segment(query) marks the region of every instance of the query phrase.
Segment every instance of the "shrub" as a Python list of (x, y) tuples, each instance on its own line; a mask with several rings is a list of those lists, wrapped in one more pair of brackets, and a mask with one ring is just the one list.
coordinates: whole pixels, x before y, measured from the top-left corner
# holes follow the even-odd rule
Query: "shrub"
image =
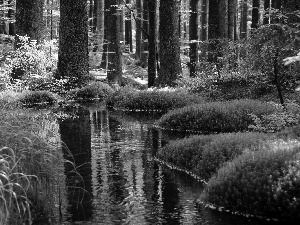
[(254, 124), (249, 125), (249, 129), (251, 129), (254, 131), (263, 132), (267, 132), (271, 133), (278, 132), (282, 130), (287, 127), (295, 126), (295, 125), (299, 124), (300, 115), (299, 110), (300, 109), (298, 104), (294, 103), (289, 103), (284, 106), (287, 108), (283, 108), (283, 106), (274, 104), (278, 109), (278, 111), (268, 115), (264, 115), (260, 118), (253, 114), (251, 114)]
[(57, 97), (52, 93), (48, 91), (25, 91), (27, 92), (23, 92), (23, 94), (20, 98), (19, 100), (23, 105), (27, 107), (40, 106), (47, 106), (54, 105), (57, 101)]
[(258, 145), (263, 140), (271, 138), (269, 135), (257, 133), (227, 133), (229, 134), (206, 135), (199, 135), (171, 142), (158, 151), (158, 157), (165, 161), (185, 170), (192, 172), (198, 176), (205, 180), (209, 179), (224, 163), (242, 154), (244, 150)]
[(7, 91), (0, 92), (0, 107), (2, 110), (13, 109), (18, 107), (19, 103), (18, 99), (19, 99), (22, 94), (21, 93), (10, 90), (5, 90)]
[(29, 37), (24, 37), (18, 36), (21, 41), (21, 46), (17, 49), (13, 51), (6, 55), (5, 67), (8, 74), (10, 74), (12, 78), (17, 79), (29, 77), (33, 74), (38, 74), (36, 75), (44, 76), (48, 74), (49, 70), (52, 70), (57, 60), (54, 53), (57, 49), (55, 42), (51, 41), (52, 42), (46, 42), (39, 44), (35, 41), (29, 41)]
[(76, 89), (70, 92), (70, 94), (74, 96), (75, 99), (89, 100), (98, 99), (102, 100), (112, 94), (114, 91), (108, 84), (100, 82), (93, 82), (79, 89)]
[[(299, 189), (300, 179), (299, 172), (294, 171), (299, 165), (300, 146), (298, 141), (292, 140), (285, 142), (281, 140), (271, 141), (264, 145), (260, 146), (257, 151), (248, 151), (228, 163), (217, 172), (217, 174), (210, 179), (201, 196), (203, 202), (222, 207), (233, 212), (238, 212), (244, 214), (273, 218), (274, 216), (281, 217), (280, 219), (299, 220), (300, 194)], [(289, 182), (292, 177), (293, 181)]]
[(189, 104), (198, 103), (203, 103), (204, 99), (198, 96), (192, 95), (183, 90), (177, 89), (151, 89), (138, 91), (133, 89), (129, 87), (124, 87), (115, 92), (115, 94), (110, 97), (107, 102), (107, 105), (112, 108), (119, 110), (128, 111), (156, 111), (165, 112), (169, 110), (185, 106)]
[(255, 100), (244, 99), (242, 100), (236, 100), (224, 102), (215, 102), (191, 105), (178, 109), (173, 110), (162, 116), (157, 122), (158, 125), (165, 129), (189, 132), (197, 132), (205, 134), (212, 133), (245, 131), (252, 122), (252, 117), (248, 114), (254, 114), (258, 116), (267, 115), (276, 111), (276, 107), (268, 103)]

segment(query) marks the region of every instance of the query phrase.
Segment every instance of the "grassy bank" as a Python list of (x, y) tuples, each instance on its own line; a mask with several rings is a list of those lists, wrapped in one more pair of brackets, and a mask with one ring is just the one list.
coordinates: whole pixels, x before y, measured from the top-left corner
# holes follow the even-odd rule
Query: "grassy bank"
[(61, 144), (59, 138), (55, 115), (50, 113), (40, 112), (34, 112), (24, 109), (19, 108), (21, 94), (15, 94), (11, 92), (0, 94), (0, 104), (1, 108), (0, 113), (1, 122), (0, 137), (0, 171), (1, 175), (0, 196), (1, 201), (0, 214), (0, 224), (22, 224), (26, 222), (35, 220), (42, 217), (57, 217), (57, 213), (56, 206), (61, 204), (61, 200), (58, 196), (64, 184), (63, 165), (64, 161), (61, 151)]

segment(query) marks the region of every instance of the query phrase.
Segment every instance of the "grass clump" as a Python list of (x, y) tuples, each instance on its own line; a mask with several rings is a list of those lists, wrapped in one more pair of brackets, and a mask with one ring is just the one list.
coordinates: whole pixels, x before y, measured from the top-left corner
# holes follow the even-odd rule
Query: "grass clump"
[(142, 90), (138, 91), (133, 89), (129, 87), (124, 87), (115, 92), (107, 101), (107, 105), (112, 108), (117, 110), (128, 111), (155, 111), (164, 112), (168, 111), (172, 109), (183, 107), (190, 104), (201, 103), (205, 102), (203, 98), (198, 96), (192, 95), (185, 91), (180, 89), (154, 89)]
[(60, 140), (55, 116), (51, 114), (38, 113), (34, 114), (26, 110), (15, 109), (11, 110), (0, 110), (1, 123), (0, 136), (0, 207), (0, 224), (26, 224), (31, 222), (39, 217), (52, 217), (56, 213), (54, 210), (61, 200), (58, 193), (63, 189), (62, 185), (65, 178), (63, 174), (63, 165), (64, 161), (62, 153), (59, 149), (61, 148)]
[(106, 98), (114, 92), (113, 88), (112, 88), (107, 84), (102, 82), (96, 81), (98, 82), (94, 81), (96, 82), (92, 82), (83, 87), (79, 89), (72, 90), (71, 89), (70, 94), (74, 99), (88, 101), (96, 99), (101, 100), (105, 99)]
[(201, 200), (206, 203), (221, 207), (234, 212), (268, 218), (273, 218), (292, 221), (299, 221), (300, 217), (299, 211), (300, 207), (300, 175), (299, 171), (300, 167), (300, 146), (298, 141), (290, 141), (277, 140), (271, 141), (261, 147), (256, 151), (248, 151), (228, 163), (217, 172), (217, 174), (210, 179), (201, 196)]
[(19, 99), (19, 100), (25, 107), (44, 106), (50, 106), (54, 105), (57, 101), (58, 99), (56, 95), (48, 91), (27, 91), (23, 92)]
[(270, 135), (257, 133), (252, 133), (234, 133), (211, 135), (200, 135), (182, 139), (171, 142), (158, 151), (158, 157), (163, 160), (185, 170), (187, 170), (195, 174), (205, 180), (208, 180), (224, 163), (233, 159), (244, 152), (248, 148), (259, 145), (262, 140), (270, 139)]
[(173, 110), (164, 115), (157, 121), (157, 125), (165, 129), (189, 132), (197, 132), (205, 134), (213, 133), (246, 131), (252, 122), (252, 118), (250, 114), (254, 114), (259, 117), (270, 114), (276, 111), (276, 107), (273, 105), (266, 102), (257, 101), (257, 100), (244, 99), (242, 100), (235, 100), (224, 102), (214, 102), (190, 105), (185, 107)]

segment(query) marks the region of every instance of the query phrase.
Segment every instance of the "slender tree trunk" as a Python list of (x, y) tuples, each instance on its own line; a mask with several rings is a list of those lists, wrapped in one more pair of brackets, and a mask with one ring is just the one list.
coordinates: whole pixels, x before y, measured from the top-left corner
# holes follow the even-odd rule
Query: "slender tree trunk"
[[(99, 35), (98, 40), (98, 50), (101, 54), (102, 51), (102, 59), (103, 61), (103, 55), (106, 55), (103, 53), (104, 51), (104, 32), (105, 34), (104, 25), (104, 1), (106, 0), (97, 0), (98, 5), (97, 8), (97, 27), (97, 34)], [(101, 62), (100, 61), (99, 65), (102, 69), (101, 65)]]
[(104, 17), (103, 15), (104, 21), (104, 37), (103, 48), (103, 52), (102, 59), (100, 67), (104, 69), (108, 68), (107, 67), (107, 63), (108, 47), (109, 42), (107, 34), (108, 32), (108, 27), (109, 19), (110, 11), (109, 13), (110, 7), (110, 0), (104, 0)]
[(93, 13), (94, 9), (93, 8), (94, 4), (93, 0), (89, 0), (89, 28), (91, 32), (93, 29), (93, 15), (94, 17)]
[(220, 36), (219, 38), (223, 38), (226, 39), (228, 38), (229, 30), (229, 22), (230, 14), (229, 16), (230, 11), (229, 6), (229, 0), (223, 0), (225, 1), (220, 1), (218, 10), (219, 14), (219, 18)]
[(240, 38), (247, 38), (247, 17), (248, 7), (247, 2), (248, 4), (247, 0), (242, 0), (241, 12), (241, 16), (240, 31)]
[(138, 23), (138, 25), (136, 25), (136, 52), (135, 57), (136, 55), (136, 60), (140, 61), (141, 60), (141, 56), (142, 46), (141, 48), (142, 32), (140, 26), (142, 25), (141, 21), (142, 15), (142, 6), (141, 1), (143, 0), (136, 0), (136, 4), (137, 14), (136, 23)]
[[(132, 30), (131, 15), (131, 11), (127, 9), (126, 12), (125, 29), (125, 43), (127, 47), (128, 45), (128, 51), (131, 52), (132, 52)], [(131, 4), (131, 0), (126, 0), (126, 4), (129, 5)]]
[[(142, 47), (141, 60), (141, 64), (143, 68), (145, 68), (147, 67), (148, 51), (148, 38), (147, 34), (144, 33), (146, 32), (142, 32)], [(143, 21), (142, 26), (144, 30), (148, 33), (149, 33), (148, 16), (148, 0), (143, 0)]]
[(206, 41), (208, 37), (208, 28), (207, 30), (208, 24), (208, 7), (209, 1), (207, 0), (202, 0), (202, 6), (201, 23), (201, 41)]
[(150, 87), (154, 86), (154, 84), (156, 77), (156, 38), (157, 34), (156, 31), (156, 8), (157, 0), (150, 0), (149, 2), (148, 0), (149, 20), (149, 45), (148, 68), (148, 87)]
[(39, 41), (42, 39), (43, 29), (43, 12), (44, 0), (17, 0), (16, 3), (16, 21), (15, 25), (16, 33), (15, 44), (15, 48), (17, 48), (21, 46), (19, 44), (20, 42), (18, 35), (23, 36), (27, 35), (30, 39)]
[(94, 0), (93, 15), (93, 23), (92, 32), (95, 33), (96, 33), (98, 25), (97, 26), (98, 20), (97, 18), (99, 9), (98, 10), (99, 5), (98, 1), (100, 0)]
[(58, 65), (58, 72), (60, 77), (69, 78), (69, 84), (72, 86), (82, 86), (86, 81), (86, 79), (89, 73), (89, 66), (88, 43), (88, 24), (87, 5), (87, 1), (77, 0), (65, 0), (60, 2), (60, 22), (59, 33), (60, 31), (59, 40)]
[[(9, 0), (8, 3), (8, 4), (11, 8), (8, 11), (8, 16), (9, 20), (14, 20), (15, 15), (14, 15), (15, 13), (13, 9), (13, 4), (12, 0)], [(14, 22), (10, 21), (9, 24), (9, 35), (15, 36), (16, 35), (15, 24)]]
[(260, 0), (253, 0), (252, 11), (252, 22), (251, 27), (252, 29), (256, 29), (258, 28), (259, 18), (259, 14)]
[(197, 8), (198, 4), (198, 0), (190, 0), (190, 11), (189, 30), (189, 42), (190, 50), (189, 54), (190, 58), (190, 77), (196, 77), (196, 65), (198, 61), (198, 24), (197, 17), (198, 19), (197, 12), (198, 14)]
[[(270, 8), (270, 0), (264, 0), (264, 9), (265, 13), (264, 14), (268, 13), (268, 11)], [(272, 21), (270, 21), (270, 16), (267, 16), (263, 18), (263, 24), (268, 24)]]
[(112, 83), (116, 84), (121, 85), (122, 81), (122, 58), (120, 40), (121, 40), (120, 29), (121, 31), (120, 26), (122, 26), (119, 16), (119, 12), (120, 13), (118, 8), (119, 0), (110, 0), (110, 7), (108, 19), (107, 30), (107, 36), (109, 44), (108, 45), (108, 66), (107, 77), (109, 82)]
[(160, 2), (160, 24), (159, 28), (160, 42), (160, 67), (159, 76), (157, 80), (157, 86), (174, 86), (175, 84), (174, 82), (182, 72), (181, 66), (180, 55), (180, 45), (178, 29), (178, 10), (179, 12), (178, 2), (173, 0), (164, 0)]
[(228, 38), (231, 40), (235, 40), (235, 21), (236, 7), (236, 3), (235, 1), (237, 0), (228, 0)]

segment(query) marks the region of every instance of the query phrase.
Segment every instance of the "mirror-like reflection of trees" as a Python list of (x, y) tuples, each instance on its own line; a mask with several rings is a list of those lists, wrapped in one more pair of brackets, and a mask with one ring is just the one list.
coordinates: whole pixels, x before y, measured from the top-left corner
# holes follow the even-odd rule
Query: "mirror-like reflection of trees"
[[(182, 136), (175, 133), (163, 132), (153, 127), (154, 116), (145, 120), (141, 116), (121, 114), (108, 111), (104, 108), (78, 108), (66, 113), (74, 115), (59, 121), (62, 140), (73, 155), (78, 174), (74, 173), (74, 167), (65, 164), (65, 170), (69, 187), (67, 197), (69, 205), (67, 220), (80, 222), (87, 221), (94, 224), (200, 224), (219, 225), (219, 218), (202, 208), (196, 207), (196, 200), (201, 193), (202, 185), (183, 173), (175, 172), (156, 162), (154, 158), (159, 148), (165, 145), (168, 141)], [(68, 159), (73, 160), (65, 149), (64, 157)], [(235, 224), (230, 219), (228, 224)], [(85, 192), (77, 187), (85, 188)]]
[[(66, 113), (73, 116), (58, 120), (62, 140), (64, 144), (63, 150), (65, 159), (72, 161), (75, 164), (65, 163), (65, 171), (67, 178), (68, 195), (67, 196), (70, 218), (73, 221), (79, 221), (88, 220), (92, 214), (92, 199), (91, 192), (92, 194), (91, 177), (92, 173), (91, 164), (91, 129), (90, 125), (89, 110), (79, 109), (81, 110), (72, 109)], [(73, 157), (69, 154), (73, 154)]]

